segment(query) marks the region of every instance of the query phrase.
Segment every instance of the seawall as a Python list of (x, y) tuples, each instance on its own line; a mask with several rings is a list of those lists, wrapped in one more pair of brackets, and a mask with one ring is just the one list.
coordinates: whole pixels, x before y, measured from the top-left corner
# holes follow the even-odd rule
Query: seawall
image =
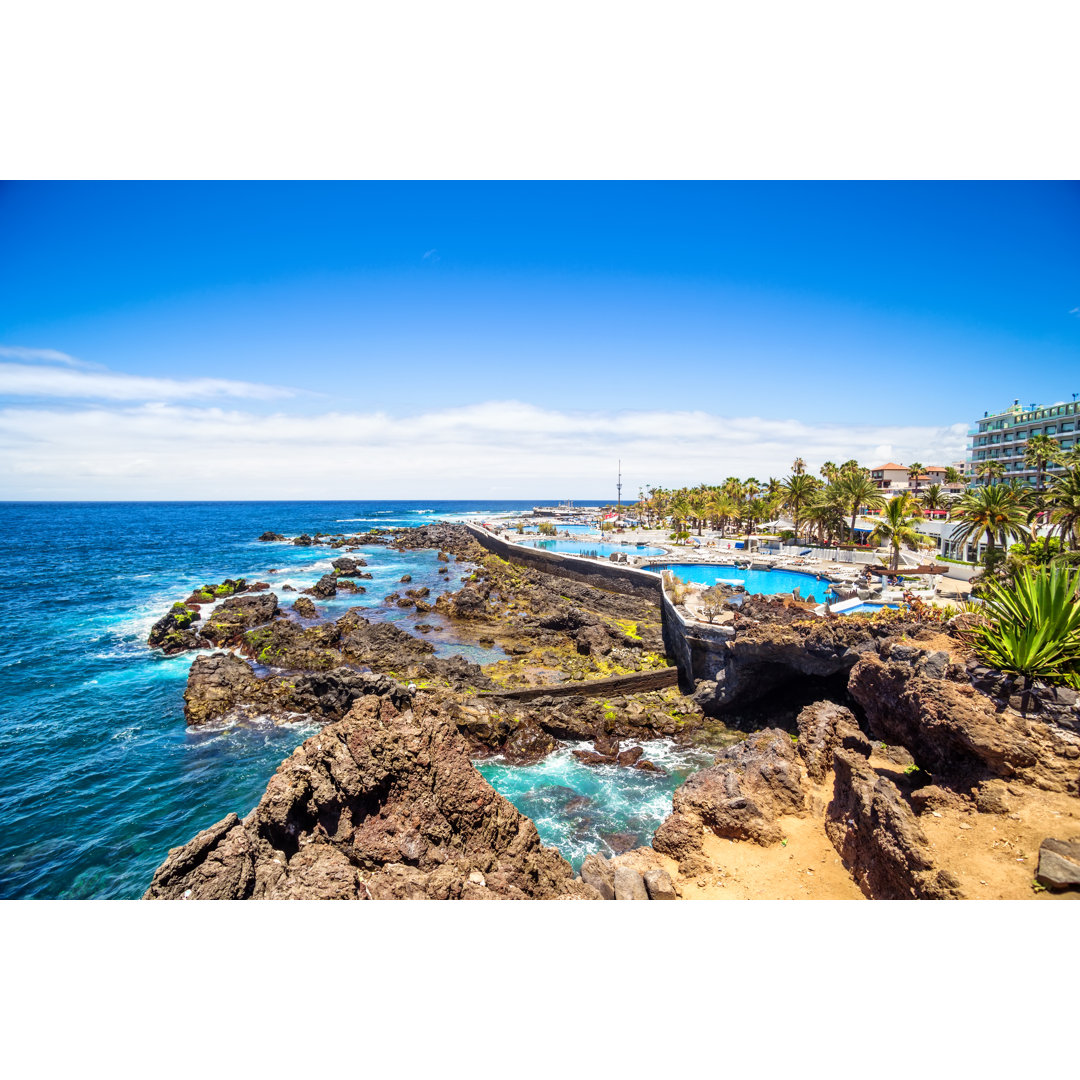
[(499, 698), (526, 701), (547, 697), (558, 699), (579, 696), (611, 696), (640, 693), (676, 685), (679, 680), (678, 668), (670, 667), (599, 679), (512, 690), (484, 692), (477, 696), (484, 698)]
[(679, 684), (684, 693), (692, 692), (698, 680), (716, 678), (717, 671), (724, 666), (727, 653), (726, 643), (735, 636), (734, 628), (728, 625), (687, 622), (674, 605), (666, 592), (661, 588), (661, 607), (663, 640), (666, 653), (675, 662), (679, 672)]
[(500, 557), (536, 570), (611, 591), (639, 597), (657, 604), (661, 603), (662, 587), (659, 575), (607, 561), (581, 558), (510, 543), (471, 523), (465, 523), (466, 527), (481, 546)]

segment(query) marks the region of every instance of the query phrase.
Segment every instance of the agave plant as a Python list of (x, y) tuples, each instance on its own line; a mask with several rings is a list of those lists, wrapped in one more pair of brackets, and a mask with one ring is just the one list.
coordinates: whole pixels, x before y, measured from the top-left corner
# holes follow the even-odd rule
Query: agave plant
[(1001, 671), (1053, 683), (1065, 683), (1080, 688), (1080, 571), (1071, 572), (1060, 566), (1037, 569), (1025, 568), (1016, 574), (1011, 588), (1000, 582), (990, 581), (986, 585), (980, 623), (970, 629), (968, 636), (975, 651), (985, 663)]

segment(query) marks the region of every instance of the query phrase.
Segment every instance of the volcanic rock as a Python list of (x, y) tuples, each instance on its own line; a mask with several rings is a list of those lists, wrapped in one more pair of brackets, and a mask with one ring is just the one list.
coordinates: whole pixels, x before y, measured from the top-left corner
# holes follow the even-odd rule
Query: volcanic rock
[(362, 567), (368, 565), (364, 559), (343, 556), (332, 560), (331, 565), (335, 570), (345, 574), (353, 574)]
[(775, 819), (782, 815), (803, 816), (808, 809), (804, 773), (790, 736), (778, 729), (766, 729), (756, 735), (721, 752), (715, 765), (692, 776), (673, 794), (673, 811), (699, 821), (720, 837), (752, 841), (764, 845), (779, 842), (782, 833)]
[(327, 574), (322, 576), (315, 585), (302, 591), (307, 594), (323, 599), (329, 599), (335, 596), (337, 592), (339, 582), (333, 574)]
[(1048, 838), (1043, 840), (1039, 852), (1039, 859), (1036, 880), (1046, 888), (1056, 890), (1071, 888), (1080, 888), (1080, 838), (1069, 841)]
[(1002, 708), (968, 683), (926, 675), (924, 654), (898, 656), (895, 648), (887, 658), (866, 652), (852, 671), (848, 690), (863, 709), (872, 735), (888, 743), (906, 746), (920, 766), (937, 777), (947, 777), (957, 783), (993, 777), (1007, 779), (1018, 778), (1047, 790), (1076, 792), (1080, 749), (1080, 735), (1037, 717), (1024, 717), (1009, 708)]
[(219, 646), (236, 644), (240, 642), (245, 632), (270, 621), (278, 613), (278, 598), (273, 592), (254, 595), (233, 596), (227, 599), (211, 614), (203, 629), (203, 635), (210, 641)]
[(206, 647), (209, 643), (192, 627), (194, 622), (199, 621), (201, 617), (197, 610), (180, 603), (175, 603), (168, 613), (154, 624), (148, 636), (148, 644), (153, 648), (160, 648), (165, 655), (174, 655), (181, 652)]
[(832, 766), (834, 750), (838, 747), (856, 751), (868, 757), (871, 751), (870, 741), (860, 730), (856, 719), (849, 709), (829, 701), (821, 701), (803, 708), (797, 719), (799, 733), (798, 752), (804, 763), (810, 779), (819, 784), (824, 782)]
[(319, 614), (314, 604), (308, 597), (300, 596), (291, 606), (293, 611), (305, 619), (317, 619)]
[(961, 899), (958, 881), (948, 872), (936, 867), (930, 845), (913, 812), (904, 801), (895, 784), (876, 773), (858, 752), (837, 748), (834, 752), (835, 785), (833, 798), (826, 810), (826, 833), (864, 894), (875, 899)]
[(544, 758), (556, 748), (556, 741), (534, 721), (528, 720), (517, 726), (504, 745), (503, 754), (510, 763), (516, 765), (534, 764)]

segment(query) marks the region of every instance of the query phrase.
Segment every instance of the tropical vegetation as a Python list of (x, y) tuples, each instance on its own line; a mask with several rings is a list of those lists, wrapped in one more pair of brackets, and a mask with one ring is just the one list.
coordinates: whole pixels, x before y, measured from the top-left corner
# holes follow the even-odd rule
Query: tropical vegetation
[(1064, 683), (1080, 689), (1080, 573), (1060, 566), (1024, 567), (1016, 573), (1010, 583), (992, 579), (984, 586), (982, 610), (966, 634), (974, 650), (985, 663), (1003, 672), (1051, 683)]

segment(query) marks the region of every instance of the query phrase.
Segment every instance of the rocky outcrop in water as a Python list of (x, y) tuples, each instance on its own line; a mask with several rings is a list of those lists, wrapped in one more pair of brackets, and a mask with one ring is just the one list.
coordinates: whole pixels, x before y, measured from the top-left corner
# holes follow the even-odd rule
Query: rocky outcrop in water
[(313, 620), (319, 618), (319, 611), (309, 597), (301, 596), (291, 606), (292, 610), (303, 618)]
[(247, 661), (231, 653), (215, 653), (196, 658), (191, 668), (184, 696), (184, 714), (190, 726), (200, 726), (233, 718), (241, 719), (256, 716), (267, 716), (278, 721), (291, 720), (304, 716), (322, 722), (339, 721), (357, 699), (370, 694), (391, 695), (404, 692), (396, 681), (387, 675), (356, 671), (347, 667), (321, 672), (258, 676)]
[(169, 612), (152, 627), (148, 637), (148, 644), (153, 648), (160, 648), (165, 655), (174, 655), (181, 652), (207, 647), (210, 643), (200, 635), (194, 624), (202, 618), (197, 610), (178, 602), (173, 605)]
[(304, 742), (277, 770), (258, 806), (242, 822), (234, 813), (172, 852), (155, 874), (145, 897), (149, 899), (379, 899), (596, 898), (596, 890), (574, 877), (571, 867), (553, 850), (542, 846), (534, 825), (491, 788), (470, 763), (466, 747), (442, 702), (433, 695), (423, 695), (400, 709), (389, 697), (367, 696), (355, 704), (345, 718)]
[(247, 631), (270, 621), (278, 613), (278, 599), (275, 593), (246, 594), (231, 597), (218, 606), (210, 616), (202, 630), (203, 637), (218, 646), (239, 644)]
[(364, 559), (344, 556), (332, 560), (331, 565), (335, 571), (345, 574), (354, 574), (363, 567), (368, 565)]

